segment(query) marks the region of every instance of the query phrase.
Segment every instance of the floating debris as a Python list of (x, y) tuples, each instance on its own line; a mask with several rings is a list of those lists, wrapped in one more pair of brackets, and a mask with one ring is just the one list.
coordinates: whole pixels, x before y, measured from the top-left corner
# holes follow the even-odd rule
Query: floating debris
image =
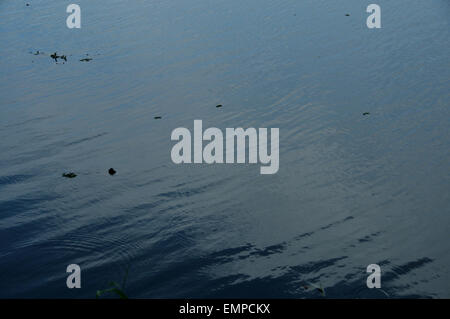
[[(28, 53), (35, 55), (35, 56), (42, 55), (48, 56), (56, 62), (56, 64), (66, 64), (63, 62), (67, 62), (69, 56), (73, 56), (72, 54), (68, 55), (62, 54), (60, 55), (56, 52), (55, 52), (51, 54), (46, 53), (39, 50), (35, 50), (37, 51), (31, 51)], [(93, 58), (89, 57), (89, 54), (84, 54), (80, 57), (82, 58), (78, 61), (87, 62), (93, 60)], [(98, 55), (100, 54), (95, 54)]]
[(349, 16), (351, 15), (347, 13), (346, 15), (345, 13), (345, 16)]
[(116, 174), (116, 170), (115, 170), (112, 168), (111, 167), (108, 171), (108, 172), (111, 176), (115, 174)]
[(370, 115), (370, 112), (365, 112), (364, 111), (363, 116)]
[(217, 107), (215, 108), (221, 108), (223, 106), (220, 104), (215, 106)]
[(26, 6), (30, 6), (29, 2), (28, 4), (27, 2)]
[(57, 60), (59, 57), (57, 54), (57, 52), (54, 53), (49, 56), (57, 62)]
[[(67, 62), (67, 56), (65, 55), (58, 55), (57, 52), (55, 52), (49, 56), (51, 57), (51, 58), (55, 60), (55, 62), (58, 62), (58, 59), (61, 59)], [(41, 54), (40, 53), (38, 50), (35, 55)]]
[(162, 117), (160, 116), (155, 116), (154, 118), (155, 120), (160, 119), (162, 119)]
[(31, 51), (28, 53), (35, 55), (35, 56), (42, 55), (49, 55), (44, 52), (39, 50), (35, 50), (37, 51)]
[(69, 178), (74, 178), (78, 175), (72, 172), (68, 172), (70, 173), (64, 173), (63, 172), (62, 177)]

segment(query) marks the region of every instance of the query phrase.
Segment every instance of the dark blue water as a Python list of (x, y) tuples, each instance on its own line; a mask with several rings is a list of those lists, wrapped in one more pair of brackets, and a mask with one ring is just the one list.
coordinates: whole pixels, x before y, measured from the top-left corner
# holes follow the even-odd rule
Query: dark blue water
[[(44, 0), (16, 1), (0, 1), (0, 298), (20, 297), (95, 298), (95, 291), (107, 287), (110, 281), (121, 282), (129, 268), (125, 291), (131, 298), (196, 297), (268, 297), (313, 298), (322, 297), (316, 290), (303, 288), (310, 283), (323, 286), (329, 298), (342, 297), (450, 297), (450, 105), (450, 2), (446, 0), (377, 0), (382, 9), (382, 29), (366, 28), (366, 2), (358, 0), (251, 0), (77, 1), (82, 10), (82, 29), (66, 28), (66, 3)], [(192, 128), (194, 119), (202, 119), (205, 127), (280, 127), (280, 171), (273, 175), (259, 175), (259, 165), (174, 165), (170, 159), (171, 131), (178, 127)], [(366, 266), (375, 263), (382, 267), (382, 291), (366, 287)], [(82, 289), (66, 288), (66, 266), (75, 263), (82, 269)], [(67, 62), (51, 60), (50, 53), (67, 54)], [(75, 179), (62, 178), (62, 172), (77, 172)], [(119, 173), (110, 177), (106, 171), (113, 166)], [(78, 61), (89, 56), (90, 62)]]

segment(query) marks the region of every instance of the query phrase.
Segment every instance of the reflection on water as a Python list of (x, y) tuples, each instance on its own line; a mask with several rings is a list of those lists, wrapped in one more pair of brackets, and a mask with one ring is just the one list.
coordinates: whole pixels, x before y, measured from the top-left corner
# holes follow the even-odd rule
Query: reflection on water
[[(95, 297), (95, 291), (122, 279), (126, 268), (130, 266), (126, 293), (131, 297), (281, 297), (300, 298), (321, 297), (317, 291), (304, 289), (307, 283), (322, 284), (328, 297), (449, 297), (450, 279), (448, 234), (450, 223), (449, 48), (450, 5), (448, 1), (377, 1), (382, 9), (382, 30), (367, 30), (365, 5), (360, 1), (218, 0), (125, 2), (114, 0), (105, 4), (82, 0), (82, 29), (73, 31), (65, 27), (65, 4), (46, 0), (36, 0), (28, 7), (21, 1), (0, 2), (1, 60), (0, 71), (0, 297)], [(256, 165), (174, 165), (170, 158), (170, 133), (176, 127), (192, 128), (194, 119), (202, 119), (205, 127), (280, 127), (280, 171), (274, 175), (260, 175)], [(366, 288), (366, 267), (374, 262), (382, 266), (382, 291)], [(82, 289), (66, 289), (66, 265), (78, 263), (82, 270)], [(49, 57), (54, 52), (68, 56), (64, 64)], [(79, 175), (72, 179), (61, 178), (63, 171)], [(107, 173), (110, 166), (118, 171), (113, 177)]]

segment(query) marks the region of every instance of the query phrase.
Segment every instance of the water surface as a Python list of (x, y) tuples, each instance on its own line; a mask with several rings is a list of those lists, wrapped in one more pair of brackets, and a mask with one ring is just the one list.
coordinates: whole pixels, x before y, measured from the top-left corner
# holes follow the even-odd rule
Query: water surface
[[(94, 298), (96, 289), (105, 288), (111, 280), (120, 282), (129, 266), (126, 293), (132, 298), (257, 297), (318, 298), (320, 293), (302, 288), (309, 282), (323, 285), (329, 298), (450, 297), (450, 170), (449, 97), (450, 59), (450, 1), (377, 0), (382, 9), (382, 30), (366, 28), (366, 2), (355, 0), (251, 0), (77, 1), (82, 10), (82, 29), (66, 28), (66, 3), (45, 0), (21, 1), (0, 1), (0, 225), (0, 297)], [(259, 165), (174, 165), (170, 158), (170, 132), (177, 127), (193, 128), (193, 119), (202, 119), (205, 127), (280, 127), (280, 171), (274, 175), (259, 175)], [(382, 291), (366, 288), (366, 266), (375, 263), (382, 267)], [(66, 288), (66, 266), (73, 263), (82, 266), (82, 289)], [(58, 64), (48, 56), (55, 51), (67, 55), (67, 62)], [(60, 177), (69, 170), (79, 174), (74, 180)], [(112, 177), (106, 173), (111, 166), (119, 172)], [(88, 62), (78, 61), (88, 56), (94, 59)]]

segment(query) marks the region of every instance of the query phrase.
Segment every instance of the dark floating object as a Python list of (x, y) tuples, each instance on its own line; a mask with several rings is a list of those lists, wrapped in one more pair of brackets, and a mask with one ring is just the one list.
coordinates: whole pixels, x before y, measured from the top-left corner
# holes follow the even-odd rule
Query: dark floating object
[(347, 13), (346, 15), (345, 13), (345, 16), (349, 16), (351, 15)]
[[(58, 62), (58, 59), (63, 59), (61, 60), (67, 61), (67, 57), (68, 56), (64, 55), (59, 56), (56, 51), (55, 53), (51, 54), (50, 57), (56, 61), (54, 62)], [(41, 54), (40, 53), (38, 50), (35, 55)]]
[(222, 105), (220, 104), (215, 107), (218, 108), (222, 107)]
[(162, 119), (162, 117), (160, 116), (155, 116), (154, 118), (155, 120), (160, 119)]
[(82, 58), (84, 59), (80, 59), (80, 61), (84, 62), (88, 62), (92, 60), (92, 58)]
[(370, 112), (364, 112), (363, 114), (364, 116), (369, 115), (370, 115)]
[(68, 178), (75, 178), (77, 175), (75, 173), (71, 172), (69, 173), (63, 173), (62, 176)]
[(26, 6), (30, 6), (29, 2), (28, 4), (27, 2)]
[(38, 50), (33, 54), (35, 55), (39, 55), (40, 53), (40, 51)]
[(57, 52), (54, 53), (49, 56), (56, 61), (57, 61), (58, 57), (59, 58), (61, 57), (57, 55)]
[(116, 172), (113, 168), (112, 169), (111, 167), (108, 171), (108, 172), (111, 176), (117, 173)]

